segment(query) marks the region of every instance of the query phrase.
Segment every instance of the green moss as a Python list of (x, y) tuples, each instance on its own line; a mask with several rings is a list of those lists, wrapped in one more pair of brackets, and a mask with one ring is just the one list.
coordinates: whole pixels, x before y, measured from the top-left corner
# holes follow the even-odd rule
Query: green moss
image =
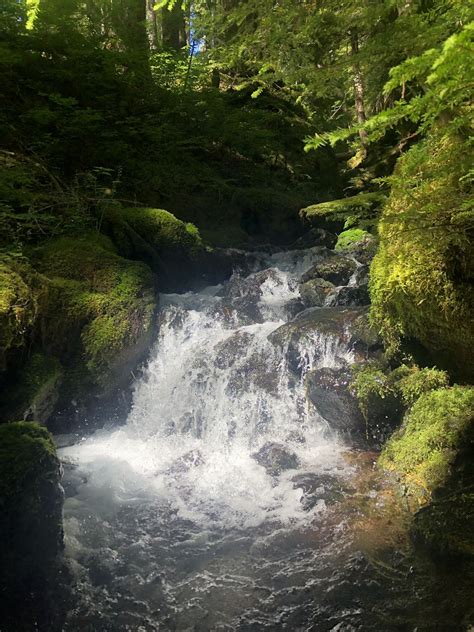
[(337, 242), (335, 246), (336, 251), (350, 250), (353, 245), (370, 239), (373, 237), (367, 231), (357, 228), (353, 228), (342, 232), (339, 234)]
[(402, 427), (387, 443), (379, 459), (380, 467), (395, 472), (408, 491), (425, 499), (436, 489), (446, 482), (456, 455), (463, 446), (463, 441), (473, 421), (474, 401), (474, 388), (470, 387), (455, 386), (451, 388), (444, 388), (425, 393), (417, 400), (404, 419)]
[(416, 340), (428, 351), (436, 364), (453, 372), (457, 379), (470, 381), (474, 374), (474, 363), (471, 351), (474, 344), (474, 331), (471, 318), (474, 301), (474, 291), (472, 285), (472, 244), (470, 233), (473, 215), (466, 210), (471, 195), (463, 177), (472, 162), (472, 151), (460, 137), (435, 135), (416, 145), (399, 160), (395, 174), (391, 179), (392, 192), (383, 212), (379, 228), (380, 247), (372, 263), (370, 275), (371, 317), (376, 327), (380, 330), (389, 351), (396, 352), (405, 341)]
[(383, 194), (376, 192), (370, 192), (368, 193), (362, 193), (351, 197), (334, 200), (313, 205), (305, 208), (300, 211), (300, 216), (303, 220), (317, 225), (320, 220), (343, 222), (346, 228), (363, 223), (372, 224), (377, 214), (377, 209), (382, 205), (386, 198)]
[(392, 380), (396, 379), (396, 386), (399, 391), (406, 406), (410, 407), (425, 393), (430, 391), (448, 387), (449, 385), (449, 377), (446, 372), (433, 368), (420, 368), (415, 365), (411, 367), (404, 365), (392, 372)]
[(150, 255), (146, 246), (153, 248), (157, 253), (184, 252), (190, 257), (198, 256), (204, 248), (204, 246), (197, 227), (190, 223), (186, 223), (178, 219), (174, 215), (162, 209), (136, 207), (138, 208), (130, 208), (116, 209), (108, 213), (105, 219), (113, 234), (114, 240), (117, 244), (120, 252), (130, 256), (142, 249), (142, 254)]
[(0, 262), (0, 371), (6, 368), (8, 352), (24, 346), (39, 313), (41, 301), (47, 291), (45, 283), (26, 263), (9, 260)]
[(474, 531), (472, 527), (474, 520), (474, 493), (468, 491), (464, 492), (459, 490), (449, 497), (440, 499), (423, 508), (415, 515), (411, 530), (416, 542), (422, 545), (438, 557), (448, 559), (474, 557)]
[[(102, 387), (111, 379), (110, 371), (116, 365), (121, 353), (141, 345), (142, 341), (151, 333), (155, 305), (154, 278), (148, 267), (141, 263), (128, 261), (117, 255), (110, 239), (102, 235), (92, 233), (80, 239), (62, 237), (51, 242), (36, 253), (36, 263), (44, 275), (51, 279), (51, 289), (46, 322), (46, 338), (51, 341), (51, 347), (57, 354), (75, 358), (68, 370), (76, 380), (78, 376)], [(82, 362), (85, 370), (79, 369)]]
[(391, 396), (395, 396), (397, 393), (392, 380), (386, 374), (382, 369), (380, 363), (375, 362), (362, 365), (353, 365), (353, 376), (351, 382), (351, 389), (358, 401), (360, 409), (365, 419), (368, 420), (371, 407), (374, 407), (374, 400), (379, 399), (383, 400)]
[(49, 472), (56, 472), (59, 468), (54, 442), (47, 429), (35, 423), (29, 422), (16, 422), (0, 425), (0, 497), (4, 499), (21, 492), (26, 482)]

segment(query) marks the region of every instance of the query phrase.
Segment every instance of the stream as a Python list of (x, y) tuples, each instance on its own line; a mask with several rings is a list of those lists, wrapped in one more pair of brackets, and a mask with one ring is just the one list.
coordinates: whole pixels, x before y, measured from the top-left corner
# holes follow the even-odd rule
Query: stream
[(318, 631), (387, 630), (469, 630), (453, 603), (453, 570), (438, 571), (431, 561), (414, 557), (406, 536), (406, 514), (387, 483), (374, 469), (376, 454), (363, 441), (363, 431), (325, 419), (308, 396), (308, 381), (319, 369), (341, 370), (365, 359), (350, 328), (367, 308), (338, 298), (359, 285), (363, 270), (359, 261), (344, 285), (328, 292), (321, 308), (302, 304), (299, 286), (302, 275), (333, 253), (319, 246), (305, 250), (248, 255), (248, 264), (225, 283), (195, 293), (162, 295), (157, 339), (143, 374), (135, 383), (132, 408), (125, 425), (105, 428), (75, 443), (61, 438), (60, 456), (64, 465), (66, 558), (71, 580), (70, 599), (64, 631), (202, 631), (313, 630)]

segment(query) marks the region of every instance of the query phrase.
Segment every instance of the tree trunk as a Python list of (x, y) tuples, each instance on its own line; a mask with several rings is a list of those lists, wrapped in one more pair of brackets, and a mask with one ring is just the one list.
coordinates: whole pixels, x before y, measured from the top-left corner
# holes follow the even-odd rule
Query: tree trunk
[(156, 51), (159, 47), (159, 35), (156, 10), (155, 12), (154, 8), (155, 0), (145, 0), (146, 4), (146, 21), (149, 47), (151, 51)]
[[(359, 51), (359, 44), (357, 28), (355, 27), (350, 30), (351, 56), (355, 57), (352, 66), (352, 76), (354, 91), (354, 98), (357, 123), (362, 126), (366, 121), (366, 117), (364, 105), (364, 85), (360, 65), (356, 57)], [(366, 147), (367, 143), (367, 133), (365, 129), (359, 130), (359, 134), (363, 147)]]
[(163, 47), (177, 51), (181, 50), (187, 43), (187, 37), (184, 13), (179, 2), (177, 2), (171, 10), (164, 8), (161, 12), (162, 34), (162, 41)]

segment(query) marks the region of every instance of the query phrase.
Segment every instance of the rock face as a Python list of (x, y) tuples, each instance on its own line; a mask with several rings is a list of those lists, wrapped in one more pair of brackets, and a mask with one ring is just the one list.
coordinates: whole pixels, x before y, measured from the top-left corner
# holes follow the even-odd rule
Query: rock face
[(0, 555), (2, 562), (0, 566), (0, 582), (2, 586), (1, 602), (8, 607), (10, 599), (18, 599), (19, 594), (26, 596), (31, 592), (43, 592), (50, 581), (54, 582), (63, 548), (62, 513), (63, 492), (60, 486), (60, 465), (51, 436), (45, 428), (30, 422), (19, 422), (0, 425)]
[(263, 466), (270, 475), (275, 476), (279, 475), (282, 471), (287, 470), (296, 469), (299, 465), (299, 461), (297, 456), (286, 449), (284, 445), (277, 443), (267, 442), (258, 452), (253, 455), (258, 464)]
[(304, 249), (316, 246), (323, 246), (331, 249), (335, 246), (337, 239), (336, 235), (328, 231), (321, 228), (312, 228), (301, 237), (291, 244), (290, 249)]
[(325, 367), (309, 372), (306, 377), (307, 397), (317, 411), (328, 423), (330, 427), (346, 438), (351, 440), (351, 444), (363, 442), (365, 431), (365, 422), (361, 413), (356, 399), (349, 390), (352, 374), (349, 368), (345, 367), (337, 369)]

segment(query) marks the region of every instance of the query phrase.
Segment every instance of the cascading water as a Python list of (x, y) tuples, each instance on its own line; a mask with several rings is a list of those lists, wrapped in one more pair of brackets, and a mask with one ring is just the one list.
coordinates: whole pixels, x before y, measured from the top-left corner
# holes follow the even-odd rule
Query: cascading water
[(195, 293), (162, 296), (158, 338), (143, 377), (136, 384), (132, 410), (125, 426), (103, 431), (60, 451), (66, 470), (65, 534), (66, 552), (74, 582), (74, 605), (68, 614), (64, 630), (318, 630), (353, 630), (362, 621), (367, 629), (381, 630), (378, 616), (367, 618), (357, 591), (339, 590), (358, 569), (360, 586), (373, 580), (370, 576), (361, 581), (360, 560), (347, 557), (338, 571), (338, 557), (346, 547), (343, 516), (329, 519), (328, 507), (345, 494), (354, 471), (346, 458), (347, 447), (307, 401), (305, 378), (309, 371), (325, 366), (336, 368), (355, 359), (346, 338), (322, 331), (307, 331), (299, 343), (276, 345), (271, 335), (304, 308), (299, 302), (298, 283), (302, 273), (322, 257), (320, 248), (260, 257), (259, 270), (245, 278), (236, 276), (226, 284)]

